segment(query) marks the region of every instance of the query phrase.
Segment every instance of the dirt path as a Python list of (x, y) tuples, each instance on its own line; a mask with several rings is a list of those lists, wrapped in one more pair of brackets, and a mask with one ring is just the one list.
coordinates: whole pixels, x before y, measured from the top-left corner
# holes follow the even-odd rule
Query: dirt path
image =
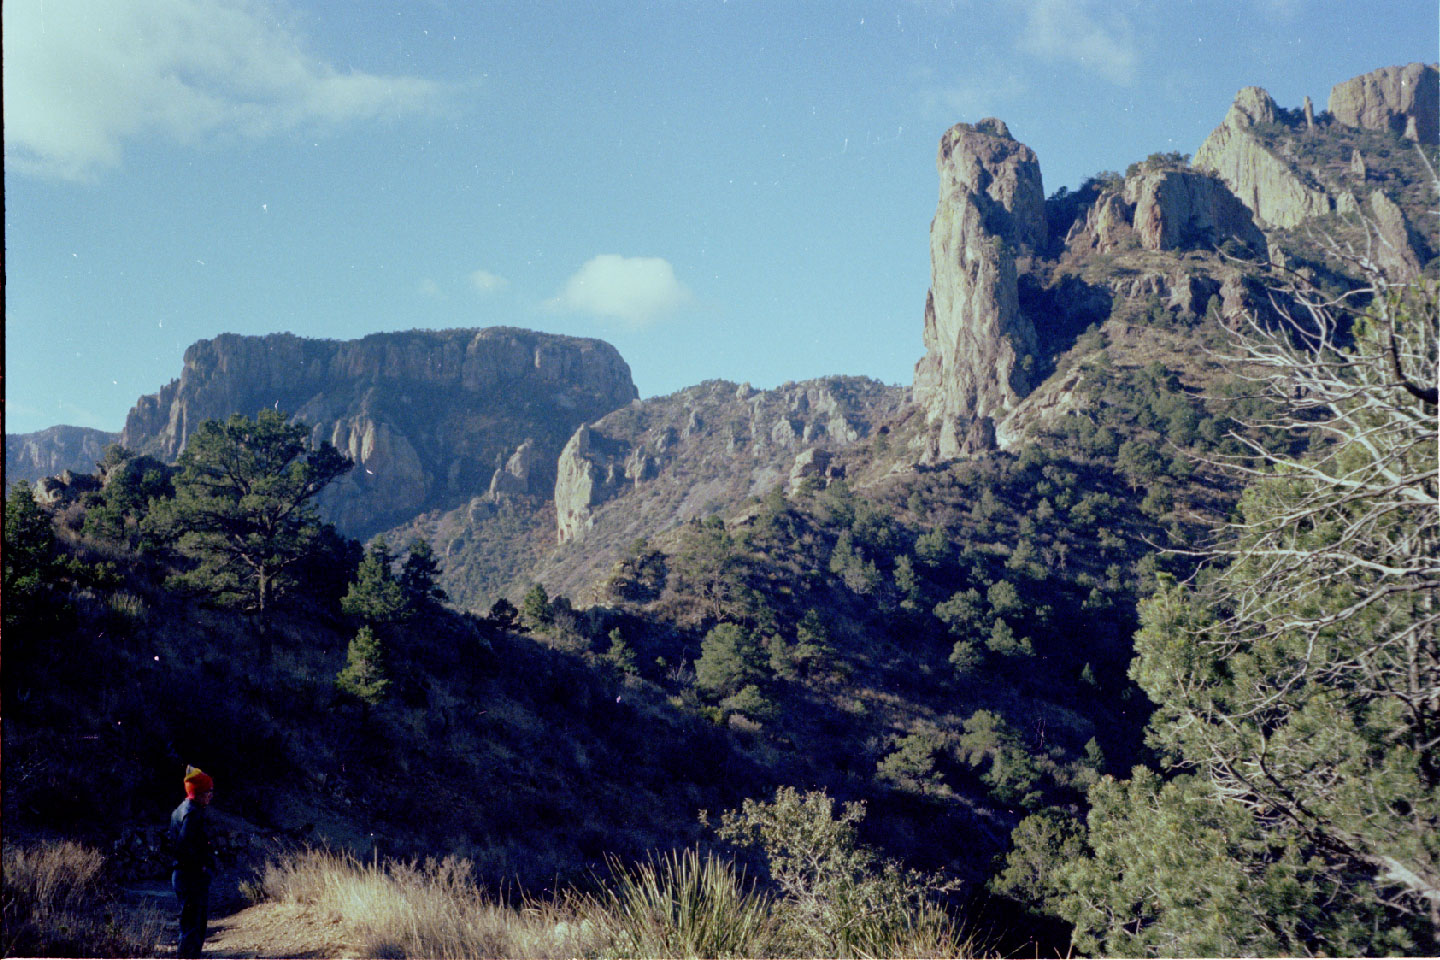
[[(212, 911), (204, 952), (205, 958), (345, 958), (362, 956), (355, 945), (347, 942), (344, 930), (338, 919), (320, 916), (312, 909), (303, 905), (267, 903), (249, 905), (231, 890), (217, 890), (212, 893)], [(157, 957), (174, 957), (177, 928), (174, 896), (165, 884), (152, 883), (126, 888), (124, 900), (137, 909), (158, 911), (167, 921), (153, 955)]]

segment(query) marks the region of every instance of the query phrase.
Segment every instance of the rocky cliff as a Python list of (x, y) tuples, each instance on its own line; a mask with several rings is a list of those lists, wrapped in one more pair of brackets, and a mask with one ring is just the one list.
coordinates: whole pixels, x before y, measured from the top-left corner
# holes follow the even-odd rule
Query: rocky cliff
[(1377, 130), (1387, 130), (1413, 141), (1428, 144), (1440, 143), (1440, 72), (1434, 64), (1413, 63), (1383, 68), (1334, 85), (1329, 98), (1329, 111), (1337, 121), (1352, 126)]
[(78, 473), (92, 472), (107, 446), (120, 438), (118, 434), (82, 427), (63, 425), (28, 434), (7, 434), (5, 440), (4, 483), (6, 489), (15, 482), (32, 483), (68, 470)]
[(554, 478), (548, 467), (574, 428), (634, 399), (637, 393), (624, 360), (605, 342), (507, 328), (378, 334), (354, 341), (310, 340), (286, 334), (257, 337), (227, 335), (196, 343), (186, 351), (181, 376), (154, 395), (141, 399), (130, 413), (120, 440), (136, 451), (173, 460), (201, 421), (273, 407), (309, 424), (315, 441), (329, 441), (356, 460), (355, 468), (323, 495), (321, 510), (345, 532), (362, 537), (427, 510), (454, 506), (488, 490), (499, 494), (547, 491)]
[(984, 441), (972, 428), (973, 423), (997, 417), (1016, 403), (1032, 386), (1023, 358), (1036, 352), (1036, 328), (1018, 309), (1016, 255), (1043, 247), (1048, 233), (1040, 168), (1033, 150), (1013, 139), (1003, 121), (988, 119), (976, 124), (958, 124), (942, 136), (937, 161), (941, 190), (930, 234), (932, 280), (924, 312), (925, 355), (915, 367), (914, 400), (925, 408), (928, 419), (939, 427), (935, 448), (926, 455), (947, 460)]
[(1256, 125), (1277, 123), (1278, 107), (1267, 92), (1257, 86), (1241, 89), (1222, 123), (1202, 143), (1193, 160), (1196, 169), (1214, 172), (1263, 224), (1275, 227), (1294, 227), (1308, 219), (1330, 213), (1336, 209), (1336, 201), (1329, 191), (1296, 170), (1294, 165), (1271, 148), (1255, 131)]

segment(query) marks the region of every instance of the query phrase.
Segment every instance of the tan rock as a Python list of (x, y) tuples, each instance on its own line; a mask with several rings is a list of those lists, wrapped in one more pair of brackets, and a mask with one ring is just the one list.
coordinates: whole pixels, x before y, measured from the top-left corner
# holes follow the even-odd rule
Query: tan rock
[(1418, 243), (1402, 210), (1381, 191), (1377, 189), (1370, 195), (1369, 206), (1377, 241), (1374, 246), (1375, 259), (1383, 272), (1393, 280), (1400, 282), (1410, 281), (1418, 277), (1422, 266), (1421, 257), (1417, 249)]
[(938, 455), (944, 459), (963, 452), (969, 419), (1001, 415), (1032, 387), (1020, 361), (1037, 350), (1034, 325), (1019, 312), (1015, 252), (1043, 244), (1046, 232), (1040, 169), (1032, 151), (1012, 139), (1002, 122), (988, 120), (974, 126), (959, 124), (942, 137), (937, 163), (941, 191), (931, 229), (932, 284), (926, 302), (924, 325), (925, 355), (916, 366), (913, 398), (925, 409), (928, 420), (941, 426)]
[(1223, 123), (1208, 136), (1194, 156), (1193, 166), (1196, 170), (1216, 173), (1229, 189), (1254, 215), (1262, 226), (1290, 228), (1297, 226), (1308, 218), (1331, 213), (1333, 202), (1325, 191), (1308, 185), (1286, 160), (1272, 153), (1251, 131), (1256, 115), (1266, 116), (1265, 104), (1254, 92), (1259, 87), (1242, 90)]
[(1329, 100), (1329, 110), (1336, 120), (1347, 125), (1376, 130), (1387, 130), (1411, 140), (1429, 144), (1440, 142), (1440, 73), (1435, 64), (1416, 63), (1387, 67), (1358, 76), (1333, 86)]
[(1259, 253), (1266, 249), (1264, 236), (1255, 225), (1249, 211), (1217, 177), (1194, 171), (1172, 169), (1146, 172), (1126, 180), (1125, 200), (1134, 206), (1133, 227), (1143, 247), (1150, 250), (1165, 250), (1214, 246), (1232, 237)]

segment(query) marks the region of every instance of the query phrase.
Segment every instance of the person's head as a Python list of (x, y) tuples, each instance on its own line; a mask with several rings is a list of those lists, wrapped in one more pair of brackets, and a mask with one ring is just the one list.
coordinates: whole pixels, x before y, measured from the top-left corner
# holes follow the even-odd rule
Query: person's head
[(198, 768), (188, 767), (184, 782), (187, 797), (203, 805), (208, 805), (213, 796), (214, 785), (213, 779)]

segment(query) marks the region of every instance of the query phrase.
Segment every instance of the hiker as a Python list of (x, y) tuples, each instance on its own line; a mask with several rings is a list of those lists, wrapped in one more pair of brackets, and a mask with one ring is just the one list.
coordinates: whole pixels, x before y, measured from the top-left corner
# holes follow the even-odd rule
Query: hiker
[(177, 956), (181, 958), (199, 958), (202, 954), (202, 947), (207, 931), (209, 886), (217, 865), (213, 847), (208, 837), (205, 813), (213, 795), (214, 785), (211, 777), (195, 767), (187, 767), (184, 783), (186, 798), (171, 814), (169, 833), (170, 844), (174, 857), (172, 884), (179, 902), (179, 931)]

